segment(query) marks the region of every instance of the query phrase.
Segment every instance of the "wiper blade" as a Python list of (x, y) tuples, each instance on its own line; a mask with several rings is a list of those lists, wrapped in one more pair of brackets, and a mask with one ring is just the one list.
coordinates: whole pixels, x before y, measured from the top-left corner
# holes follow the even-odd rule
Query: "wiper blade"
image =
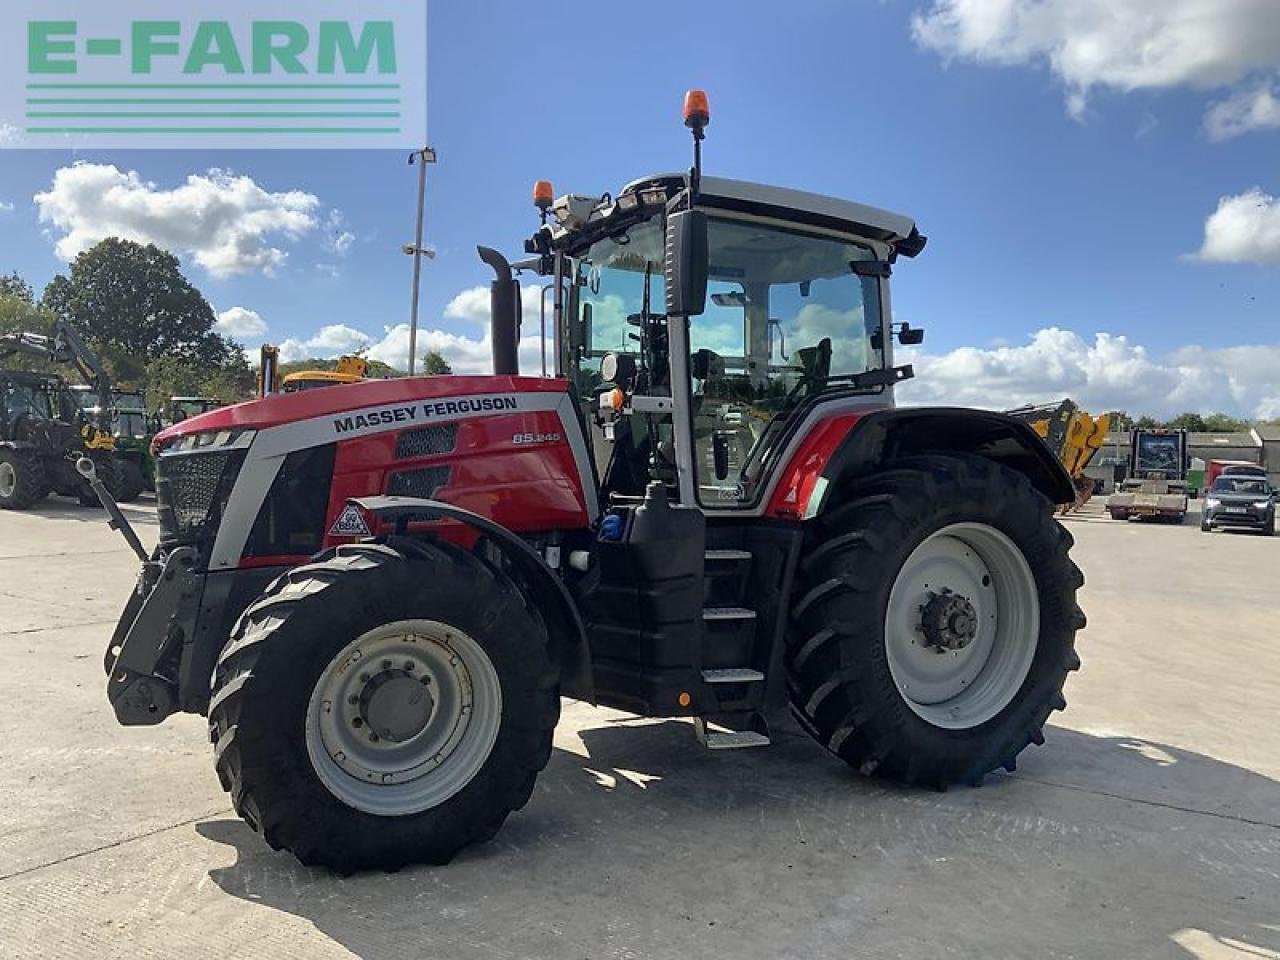
[(825, 379), (824, 386), (840, 383), (846, 383), (857, 389), (863, 389), (875, 387), (889, 386), (914, 377), (913, 365), (907, 364), (901, 366), (877, 369), (855, 373), (833, 375)]

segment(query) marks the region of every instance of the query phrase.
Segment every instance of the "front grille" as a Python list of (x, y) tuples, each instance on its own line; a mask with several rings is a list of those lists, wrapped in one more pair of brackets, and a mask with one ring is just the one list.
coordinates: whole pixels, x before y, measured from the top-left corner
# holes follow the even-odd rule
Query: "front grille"
[(158, 457), (156, 463), (156, 486), (157, 508), (161, 542), (166, 546), (199, 541), (212, 543), (236, 478), (243, 463), (245, 452), (242, 448)]
[(448, 482), (450, 474), (450, 468), (446, 466), (436, 466), (397, 473), (391, 476), (387, 491), (389, 495), (431, 498), (439, 488)]
[(452, 451), (456, 445), (457, 433), (457, 424), (432, 426), (403, 431), (397, 436), (396, 455), (397, 459), (444, 454)]

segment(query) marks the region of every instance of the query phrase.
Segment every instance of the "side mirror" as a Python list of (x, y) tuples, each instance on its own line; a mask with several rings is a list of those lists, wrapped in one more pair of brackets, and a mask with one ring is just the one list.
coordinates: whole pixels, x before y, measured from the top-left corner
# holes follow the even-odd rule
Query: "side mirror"
[(694, 316), (704, 313), (708, 278), (708, 227), (706, 215), (699, 210), (683, 210), (668, 215), (665, 242), (664, 268), (666, 312), (668, 316)]
[(922, 343), (924, 339), (924, 330), (920, 328), (912, 328), (907, 322), (903, 322), (900, 327), (898, 334), (899, 343), (903, 345), (918, 345)]
[(704, 348), (696, 351), (691, 355), (691, 367), (690, 371), (693, 378), (701, 381), (713, 376), (723, 376), (725, 371), (725, 360), (713, 351)]
[(584, 303), (581, 308), (581, 342), (583, 355), (589, 352), (592, 341), (593, 313), (593, 305), (590, 303)]
[(714, 473), (717, 480), (726, 480), (729, 470), (729, 440), (730, 434), (723, 432), (717, 431), (712, 434), (712, 446)]

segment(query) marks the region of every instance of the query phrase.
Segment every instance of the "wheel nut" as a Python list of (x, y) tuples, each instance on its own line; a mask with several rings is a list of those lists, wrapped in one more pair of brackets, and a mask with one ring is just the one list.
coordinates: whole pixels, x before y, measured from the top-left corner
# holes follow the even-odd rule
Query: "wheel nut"
[(375, 732), (371, 732), (369, 736), (370, 742), (379, 742), (379, 737)]
[(362, 683), (367, 683), (371, 677), (366, 673), (361, 673), (359, 676), (359, 681)]
[(381, 668), (385, 671), (391, 669), (393, 665), (391, 660), (383, 660), (381, 664)]
[(363, 726), (363, 719), (360, 717), (356, 717), (351, 720), (353, 727), (359, 728)]
[(413, 661), (406, 661), (404, 667), (404, 671), (411, 672), (415, 669), (415, 665)]

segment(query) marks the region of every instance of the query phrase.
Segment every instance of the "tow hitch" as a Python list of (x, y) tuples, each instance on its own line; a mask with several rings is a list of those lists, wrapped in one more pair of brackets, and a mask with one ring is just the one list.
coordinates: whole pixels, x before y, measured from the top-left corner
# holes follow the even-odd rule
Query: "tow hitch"
[(109, 491), (97, 476), (94, 464), (88, 457), (80, 457), (75, 468), (89, 484), (108, 514), (110, 527), (119, 531), (143, 565), (136, 587), (104, 655), (104, 667), (108, 675), (108, 697), (121, 725), (157, 724), (176, 710), (176, 685), (173, 680), (157, 674), (156, 670), (172, 635), (170, 628), (175, 612), (186, 608), (197, 593), (193, 551), (187, 547), (178, 548), (161, 559), (152, 559)]
[(81, 456), (76, 463), (76, 470), (86, 480), (108, 514), (108, 524), (110, 528), (120, 532), (132, 550), (145, 565), (151, 561), (140, 540), (109, 491), (96, 474), (96, 469), (92, 460), (86, 456)]

